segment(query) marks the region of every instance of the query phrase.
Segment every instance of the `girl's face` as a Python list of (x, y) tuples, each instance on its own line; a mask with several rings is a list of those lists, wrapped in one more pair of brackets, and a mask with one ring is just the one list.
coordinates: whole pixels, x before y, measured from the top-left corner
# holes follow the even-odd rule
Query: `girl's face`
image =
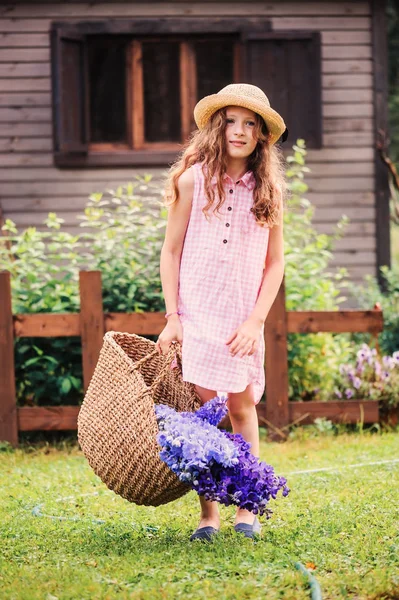
[(252, 154), (257, 144), (257, 140), (255, 137), (256, 116), (254, 112), (242, 107), (232, 106), (226, 108), (226, 126), (225, 130), (227, 154), (232, 158), (246, 158)]

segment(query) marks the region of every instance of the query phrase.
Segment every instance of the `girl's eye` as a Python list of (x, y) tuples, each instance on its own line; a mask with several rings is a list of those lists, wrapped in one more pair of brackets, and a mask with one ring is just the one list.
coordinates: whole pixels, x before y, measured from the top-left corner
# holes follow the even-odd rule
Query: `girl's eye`
[(228, 118), (226, 119), (227, 123), (232, 123), (235, 121), (231, 118)]
[(247, 125), (254, 126), (255, 124), (255, 122), (253, 121), (247, 121)]

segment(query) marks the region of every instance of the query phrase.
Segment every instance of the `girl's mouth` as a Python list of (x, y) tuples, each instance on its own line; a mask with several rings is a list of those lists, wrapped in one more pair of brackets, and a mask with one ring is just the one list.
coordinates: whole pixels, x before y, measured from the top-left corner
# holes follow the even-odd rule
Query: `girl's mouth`
[(230, 143), (235, 146), (238, 147), (244, 146), (247, 143), (243, 142), (235, 141), (231, 141)]

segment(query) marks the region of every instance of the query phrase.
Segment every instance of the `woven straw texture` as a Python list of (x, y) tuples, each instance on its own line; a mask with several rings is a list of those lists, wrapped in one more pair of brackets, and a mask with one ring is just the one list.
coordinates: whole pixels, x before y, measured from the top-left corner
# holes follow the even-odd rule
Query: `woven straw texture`
[[(160, 448), (156, 439), (158, 429), (153, 403), (166, 404), (178, 411), (195, 411), (202, 405), (193, 384), (183, 381), (181, 365), (181, 347), (180, 343), (172, 344), (167, 355), (160, 355), (152, 341), (137, 335), (114, 332), (107, 332), (105, 336), (97, 365), (78, 415), (78, 440), (83, 452), (94, 471), (111, 490), (131, 502), (138, 504), (159, 506), (182, 496), (191, 489), (181, 482), (159, 457)], [(171, 365), (174, 358), (176, 366)]]
[(270, 143), (274, 145), (284, 132), (286, 128), (284, 120), (275, 110), (270, 107), (270, 103), (267, 97), (261, 89), (256, 86), (249, 84), (230, 84), (217, 93), (203, 98), (197, 104), (194, 109), (194, 118), (199, 129), (203, 128), (209, 119), (215, 112), (221, 108), (229, 106), (238, 106), (246, 108), (260, 115), (266, 123), (270, 136)]

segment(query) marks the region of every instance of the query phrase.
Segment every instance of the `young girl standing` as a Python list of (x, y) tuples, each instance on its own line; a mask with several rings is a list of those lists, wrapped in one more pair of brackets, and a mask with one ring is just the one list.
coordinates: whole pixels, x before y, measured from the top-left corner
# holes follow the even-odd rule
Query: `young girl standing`
[[(251, 445), (251, 452), (259, 456), (259, 433), (256, 406), (264, 392), (264, 324), (282, 281), (284, 269), (283, 234), (283, 206), (286, 187), (281, 153), (274, 145), (281, 136), (284, 142), (287, 131), (283, 118), (273, 109), (263, 91), (250, 84), (230, 84), (216, 94), (203, 98), (194, 108), (194, 117), (198, 127), (179, 159), (170, 169), (166, 187), (166, 203), (169, 208), (164, 244), (161, 252), (160, 271), (168, 321), (156, 343), (159, 352), (165, 354), (174, 341), (182, 343), (182, 380), (194, 383), (203, 403), (216, 396), (219, 390), (224, 390), (228, 397), (227, 404), (233, 431), (242, 435)], [(209, 539), (219, 531), (220, 524), (218, 504), (200, 497), (201, 515), (198, 527), (190, 539)], [(259, 522), (250, 511), (237, 509), (234, 529), (248, 537), (260, 532)]]

